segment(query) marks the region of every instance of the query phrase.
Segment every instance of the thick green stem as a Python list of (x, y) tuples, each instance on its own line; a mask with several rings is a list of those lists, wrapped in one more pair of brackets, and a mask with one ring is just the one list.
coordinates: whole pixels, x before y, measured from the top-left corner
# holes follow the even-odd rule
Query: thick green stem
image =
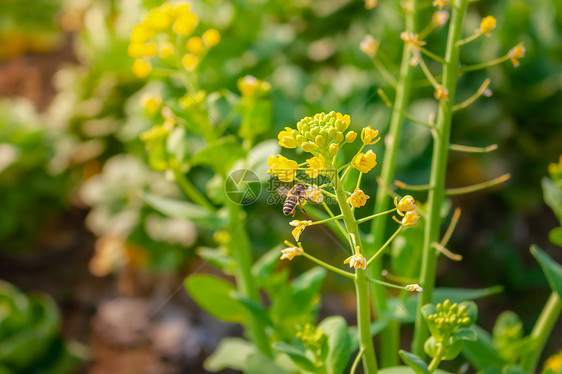
[(420, 356), (424, 355), (424, 343), (428, 335), (427, 328), (421, 310), (423, 306), (431, 301), (435, 280), (437, 253), (432, 243), (439, 241), (439, 231), (441, 223), (440, 210), (445, 194), (445, 182), (452, 115), (452, 107), (458, 75), (459, 49), (456, 45), (461, 36), (463, 19), (467, 8), (468, 0), (455, 0), (452, 7), (452, 16), (449, 29), (445, 59), (446, 63), (443, 68), (443, 87), (448, 90), (448, 99), (440, 100), (436, 127), (437, 133), (434, 139), (430, 183), (434, 188), (428, 192), (428, 209), (425, 218), (425, 226), (420, 284), (424, 291), (419, 296), (416, 314), (416, 319), (412, 352)]
[[(252, 262), (252, 257), (247, 233), (241, 206), (226, 198), (229, 214), (230, 221), (229, 230), (230, 237), (229, 247), (231, 254), (236, 263), (236, 281), (238, 289), (241, 295), (253, 301), (262, 304), (259, 295), (251, 270)], [(248, 312), (248, 317), (247, 328), (258, 350), (271, 358), (272, 354), (265, 328), (261, 322), (252, 314)]]
[[(388, 141), (385, 151), (381, 174), (381, 185), (386, 186), (391, 185), (394, 178), (395, 168), (402, 129), (405, 117), (405, 113), (410, 101), (414, 68), (410, 63), (411, 53), (408, 46), (404, 45), (400, 73), (396, 90), (396, 95), (387, 137)], [(391, 321), (386, 328), (381, 331), (379, 335), (380, 342), (381, 368), (398, 365), (399, 335), (399, 323)], [(373, 255), (377, 249), (383, 245), (387, 224), (387, 218), (381, 218), (374, 221), (371, 228), (373, 239), (366, 251), (369, 256)], [(383, 287), (373, 286), (372, 290), (376, 314), (383, 315), (387, 310), (387, 299)], [(408, 32), (417, 32), (417, 6), (418, 0), (410, 0), (411, 7), (405, 15), (405, 27)], [(391, 201), (384, 188), (378, 188), (376, 196), (374, 214), (388, 210)], [(383, 268), (382, 257), (373, 262), (369, 271), (372, 276), (379, 277)]]
[(532, 373), (536, 371), (537, 364), (549, 336), (562, 311), (562, 302), (559, 296), (556, 292), (552, 292), (535, 325), (530, 335), (532, 338), (536, 339), (536, 345), (534, 349), (525, 356), (523, 358), (523, 362), (522, 366), (525, 371)]
[(428, 370), (431, 374), (432, 373), (437, 369), (442, 359), (442, 357), (445, 352), (445, 347), (443, 343), (440, 343), (438, 349), (434, 358), (433, 358), (428, 366)]
[[(364, 372), (367, 374), (377, 373), (377, 363), (375, 354), (373, 340), (370, 331), (371, 314), (370, 307), (369, 284), (364, 270), (360, 269), (356, 269), (355, 280), (357, 304), (357, 320), (360, 343), (360, 349), (364, 352), (362, 357)], [(333, 185), (334, 183), (337, 200), (341, 210), (346, 227), (349, 233), (355, 237), (355, 244), (362, 248), (360, 235), (357, 223), (349, 204), (346, 201), (346, 196), (343, 187), (343, 183), (335, 173), (332, 178)]]

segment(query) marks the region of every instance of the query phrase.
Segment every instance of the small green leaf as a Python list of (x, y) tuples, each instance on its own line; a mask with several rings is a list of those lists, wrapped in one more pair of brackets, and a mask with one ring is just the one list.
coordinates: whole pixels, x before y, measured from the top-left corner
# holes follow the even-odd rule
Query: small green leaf
[(509, 344), (519, 339), (523, 336), (523, 324), (517, 314), (512, 311), (503, 311), (496, 320), (493, 330), (493, 339), (501, 346)]
[(288, 344), (284, 342), (278, 342), (273, 345), (273, 349), (283, 353), (287, 354), (296, 365), (300, 368), (307, 371), (312, 372), (316, 372), (317, 370), (316, 366), (314, 365), (306, 355), (306, 350), (301, 349)]
[(249, 355), (251, 355), (255, 350), (254, 346), (249, 342), (240, 338), (227, 338), (222, 339), (213, 354), (206, 359), (204, 363), (204, 369), (210, 372), (217, 372), (226, 369), (231, 369), (243, 371), (245, 368), (246, 361)]
[(474, 325), (469, 328), (476, 332), (477, 337), (476, 341), (465, 341), (464, 344), (463, 354), (471, 364), (479, 370), (482, 370), (490, 367), (501, 368), (507, 363), (496, 351), (493, 344), (492, 338), (489, 333), (477, 325)]
[(454, 341), (450, 344), (448, 346), (443, 356), (443, 360), (452, 360), (456, 358), (461, 352), (463, 349), (463, 341), (459, 340), (455, 341)]
[(551, 243), (553, 243), (555, 245), (562, 247), (562, 227), (558, 227), (556, 228), (555, 228), (550, 231), (548, 236)]
[(502, 374), (529, 374), (529, 373), (519, 366), (511, 365), (513, 366), (505, 366), (502, 371)]
[[(413, 371), (410, 367), (406, 366), (396, 366), (392, 367), (389, 367), (378, 371), (379, 374), (411, 374)], [(440, 369), (436, 369), (433, 374), (453, 374), (451, 373)]]
[(456, 330), (454, 336), (454, 338), (458, 340), (475, 341), (477, 340), (477, 336), (475, 331), (469, 328), (462, 328)]
[(140, 195), (143, 200), (154, 209), (167, 216), (174, 218), (185, 219), (191, 221), (201, 227), (213, 230), (221, 228), (228, 224), (228, 220), (219, 214), (210, 212), (206, 209), (198, 205), (190, 203), (186, 201), (159, 196), (148, 192), (142, 192)]
[(203, 259), (210, 264), (220, 269), (227, 274), (232, 275), (235, 268), (235, 264), (232, 258), (227, 254), (219, 248), (199, 247), (196, 250), (197, 255)]
[(418, 374), (429, 374), (428, 366), (423, 360), (423, 359), (416, 355), (412, 353), (407, 352), (403, 350), (399, 350), (399, 354), (403, 361)]
[(562, 191), (558, 185), (554, 181), (550, 179), (545, 177), (542, 181), (542, 185), (544, 198), (545, 203), (551, 208), (553, 212), (556, 216), (562, 225)]
[(236, 291), (231, 292), (231, 296), (235, 299), (239, 301), (246, 307), (248, 311), (256, 317), (263, 325), (272, 327), (273, 324), (269, 316), (267, 311), (263, 305), (255, 301), (241, 295)]
[(184, 285), (187, 291), (200, 307), (217, 318), (228, 322), (239, 323), (245, 322), (247, 313), (244, 305), (232, 297), (231, 293), (237, 289), (230, 283), (224, 280), (214, 276), (205, 274), (195, 274), (185, 278)]
[(323, 331), (327, 338), (328, 352), (325, 363), (325, 366), (328, 374), (338, 374), (343, 372), (347, 364), (352, 351), (351, 350), (352, 343), (350, 333), (349, 335), (347, 324), (344, 318), (340, 316), (333, 316), (325, 319), (319, 324), (318, 328)]
[(239, 134), (242, 138), (250, 140), (254, 139), (256, 136), (269, 130), (272, 123), (272, 102), (268, 99), (259, 99), (247, 97), (241, 98), (241, 104), (239, 108), (242, 118), (242, 123), (239, 132)]
[(280, 258), (280, 251), (284, 247), (280, 245), (272, 249), (259, 258), (254, 264), (252, 268), (252, 273), (254, 277), (259, 278), (265, 278), (271, 276)]
[(434, 321), (431, 321), (429, 318), (430, 315), (437, 314), (438, 312), (435, 305), (433, 304), (427, 304), (422, 307), (421, 311), (424, 318), (428, 327), (430, 330), (432, 336), (439, 340), (443, 340), (443, 334)]
[(562, 266), (553, 260), (547, 253), (543, 251), (537, 246), (533, 245), (531, 248), (531, 252), (536, 259), (539, 263), (545, 275), (552, 290), (558, 293), (559, 297), (562, 297)]
[(265, 373), (270, 374), (288, 374), (285, 370), (278, 365), (272, 360), (266, 356), (258, 352), (249, 355), (246, 360), (244, 374), (261, 374)]
[(431, 358), (433, 358), (436, 356), (438, 349), (437, 344), (434, 337), (432, 336), (431, 336), (425, 341), (424, 346), (424, 350), (427, 355)]

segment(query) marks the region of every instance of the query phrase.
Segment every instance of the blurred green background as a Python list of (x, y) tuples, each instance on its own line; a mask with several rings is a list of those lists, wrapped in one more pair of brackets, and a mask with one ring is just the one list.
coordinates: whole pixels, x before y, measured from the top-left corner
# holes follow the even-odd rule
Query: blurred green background
[[(183, 309), (201, 351), (192, 357), (177, 359), (160, 371), (189, 366), (194, 373), (221, 336), (240, 332), (204, 316), (178, 288), (184, 275), (209, 268), (194, 254), (196, 248), (212, 240), (212, 232), (199, 231), (188, 221), (173, 221), (158, 214), (137, 197), (140, 188), (177, 197), (180, 191), (162, 174), (146, 167), (146, 153), (138, 135), (152, 125), (138, 105), (143, 83), (130, 72), (133, 60), (127, 54), (130, 31), (148, 9), (163, 3), (159, 1), (59, 0), (0, 0), (0, 207), (0, 277), (27, 292), (51, 293), (61, 309), (64, 338), (90, 346), (95, 363), (76, 370), (95, 373), (117, 372), (137, 358), (127, 347), (142, 345), (142, 338), (108, 337), (103, 311), (110, 316), (131, 306), (106, 305), (114, 296), (143, 301), (150, 312), (171, 295), (170, 310)], [(437, 280), (442, 286), (475, 288), (501, 284), (505, 289), (502, 294), (479, 301), (480, 325), (490, 329), (500, 312), (509, 308), (520, 315), (528, 332), (549, 293), (545, 278), (527, 249), (535, 242), (562, 264), (562, 249), (548, 242), (548, 232), (561, 224), (543, 201), (541, 185), (549, 164), (557, 161), (562, 149), (562, 3), (554, 0), (498, 0), (474, 2), (464, 24), (467, 31), (478, 28), (481, 17), (491, 14), (499, 21), (492, 37), (479, 39), (463, 50), (461, 59), (467, 64), (492, 60), (523, 40), (527, 52), (518, 69), (508, 63), (462, 76), (456, 93), (459, 100), (470, 96), (487, 76), (491, 78), (492, 95), (455, 114), (451, 142), (482, 147), (497, 143), (500, 149), (489, 154), (450, 153), (447, 186), (456, 187), (484, 181), (507, 172), (513, 176), (505, 185), (452, 199), (464, 211), (450, 247), (465, 258), (460, 264), (441, 260)], [(201, 86), (209, 92), (237, 91), (236, 80), (248, 74), (272, 83), (273, 129), (257, 140), (275, 139), (280, 129), (316, 112), (333, 110), (350, 114), (356, 132), (368, 124), (385, 134), (391, 113), (375, 92), (386, 83), (358, 47), (365, 34), (373, 34), (389, 61), (398, 61), (403, 47), (398, 35), (404, 28), (397, 0), (380, 0), (378, 6), (368, 11), (360, 0), (239, 0), (192, 1), (203, 28), (215, 27), (222, 35), (221, 43), (211, 51), (199, 69)], [(406, 122), (397, 168), (397, 179), (413, 184), (427, 184), (431, 154), (431, 137), (427, 130)], [(280, 205), (270, 206), (264, 193), (247, 211), (255, 256), (265, 253), (288, 237), (289, 229)], [(324, 286), (323, 314), (342, 313), (352, 318), (349, 308), (334, 306), (333, 301), (353, 297), (332, 277)], [(420, 72), (410, 111), (425, 119), (436, 106), (431, 87), (423, 84)], [(330, 234), (318, 229), (302, 241), (316, 244), (324, 258), (341, 258)], [(446, 31), (438, 28), (427, 40), (429, 49), (441, 54)], [(207, 169), (193, 169), (194, 183), (203, 191), (211, 176)], [(562, 327), (559, 322), (545, 355), (562, 348)], [(160, 365), (162, 351), (151, 346), (144, 357), (152, 365)], [(364, 190), (373, 197), (377, 182), (370, 174)], [(125, 358), (114, 359), (109, 352), (116, 340)], [(292, 275), (309, 267), (308, 263), (292, 262)], [(432, 11), (429, 0), (420, 18), (430, 21)], [(380, 160), (384, 158), (383, 141), (375, 149)]]

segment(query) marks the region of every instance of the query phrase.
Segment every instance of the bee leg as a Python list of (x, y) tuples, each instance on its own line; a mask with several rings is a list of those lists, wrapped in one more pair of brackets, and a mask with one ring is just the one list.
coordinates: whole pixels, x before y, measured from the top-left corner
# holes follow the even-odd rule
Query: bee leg
[(306, 213), (306, 212), (304, 208), (301, 200), (299, 200), (299, 204), (300, 208), (302, 211), (302, 212)]

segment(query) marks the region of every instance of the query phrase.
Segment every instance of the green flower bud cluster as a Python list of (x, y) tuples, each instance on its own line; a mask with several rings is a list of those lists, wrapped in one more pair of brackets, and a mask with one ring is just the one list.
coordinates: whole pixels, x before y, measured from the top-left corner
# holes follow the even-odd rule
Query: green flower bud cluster
[(442, 304), (438, 303), (436, 307), (438, 313), (432, 314), (427, 317), (428, 321), (436, 325), (437, 328), (443, 332), (447, 330), (451, 331), (458, 327), (469, 327), (473, 322), (467, 315), (467, 307), (464, 305), (459, 306), (457, 303), (451, 304), (450, 300), (446, 299)]
[(307, 323), (301, 330), (297, 332), (297, 336), (304, 344), (306, 348), (315, 353), (319, 352), (322, 348), (326, 340), (326, 337), (323, 330), (319, 329), (315, 326), (309, 323)]
[(336, 153), (339, 149), (339, 144), (343, 142), (345, 138), (344, 133), (350, 125), (350, 116), (333, 111), (329, 113), (319, 113), (312, 117), (306, 117), (297, 123), (296, 129), (287, 128), (279, 134), (279, 142), (281, 146), (288, 148), (293, 148), (300, 147), (306, 152), (327, 157)]

